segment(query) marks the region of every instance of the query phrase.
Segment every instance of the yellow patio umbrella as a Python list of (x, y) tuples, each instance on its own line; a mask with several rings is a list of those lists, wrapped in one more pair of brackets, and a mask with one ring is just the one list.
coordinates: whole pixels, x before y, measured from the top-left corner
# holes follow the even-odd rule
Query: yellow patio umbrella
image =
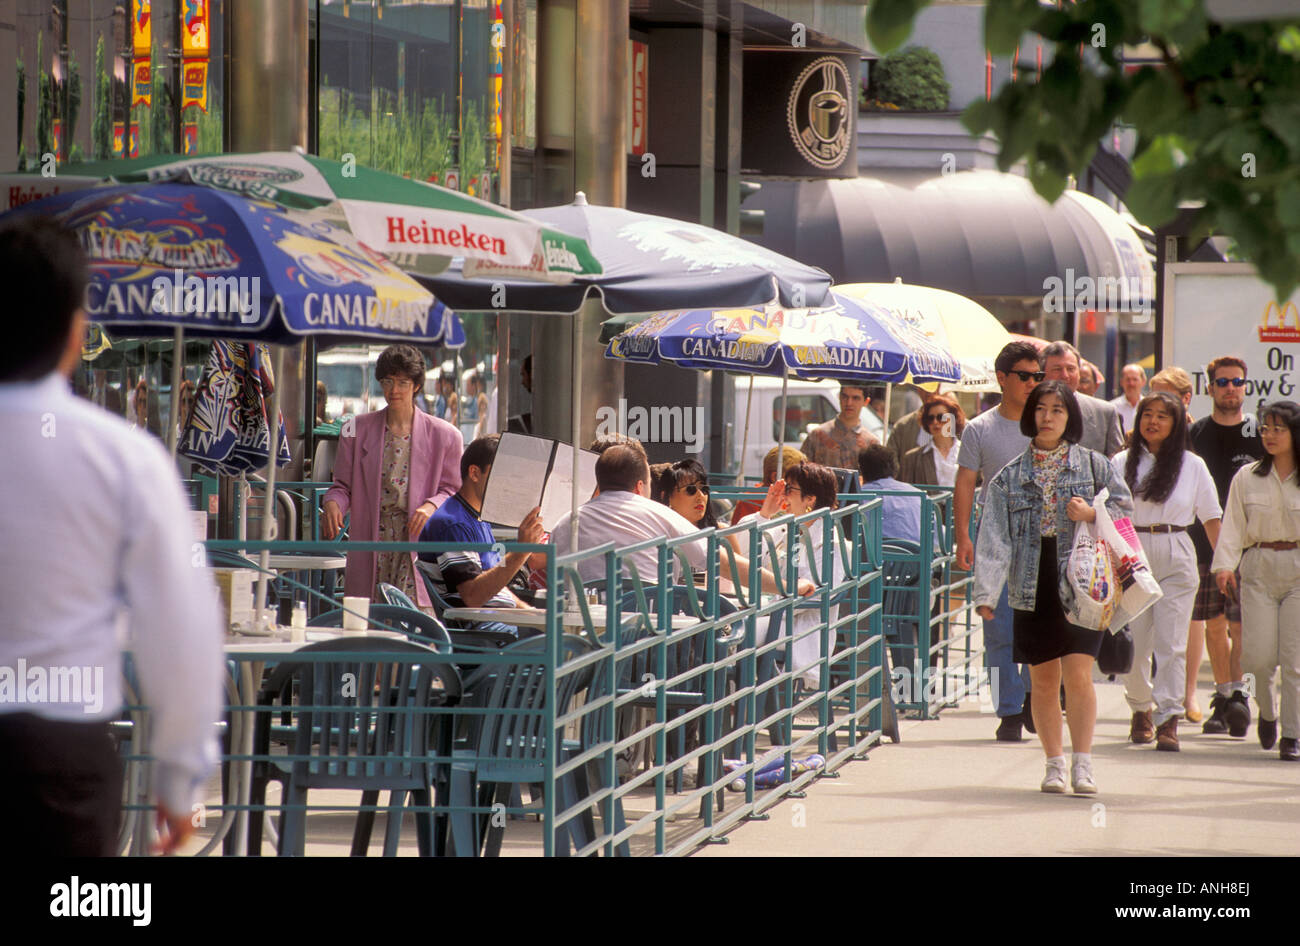
[[(942, 385), (944, 389), (976, 392), (998, 390), (994, 365), (997, 354), (1013, 337), (992, 313), (974, 301), (956, 293), (936, 288), (906, 284), (897, 279), (894, 283), (857, 283), (832, 286), (834, 292), (873, 303), (885, 308), (957, 358), (962, 370), (962, 379), (955, 384)], [(935, 390), (940, 385), (928, 384), (922, 387)]]

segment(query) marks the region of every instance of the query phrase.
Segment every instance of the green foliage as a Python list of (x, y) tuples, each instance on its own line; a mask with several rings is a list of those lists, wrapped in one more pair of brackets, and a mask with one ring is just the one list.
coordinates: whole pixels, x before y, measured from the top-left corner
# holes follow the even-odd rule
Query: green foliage
[[(985, 12), (985, 42), (994, 54), (1009, 54), (1027, 31), (1053, 43), (1052, 60), (1038, 83), (1008, 83), (992, 102), (977, 101), (967, 108), (962, 120), (973, 134), (993, 130), (1001, 144), (998, 164), (1004, 171), (1022, 159), (1037, 191), (1051, 201), (1063, 191), (1069, 175), (1082, 176), (1102, 139), (1117, 122), (1137, 128), (1133, 183), (1123, 200), (1142, 222), (1153, 227), (1169, 222), (1181, 207), (1196, 206), (1192, 237), (1221, 233), (1231, 237), (1283, 300), (1300, 284), (1300, 22), (1223, 24), (1207, 21), (1201, 0), (1083, 0), (1057, 8), (1026, 0), (989, 0)], [(929, 0), (872, 0), (867, 15), (867, 30), (877, 48), (885, 52), (905, 41), (916, 13)], [(1163, 65), (1125, 73), (1120, 50), (1148, 42), (1160, 52)]]
[(37, 34), (37, 61), (42, 67), (38, 77), (38, 106), (36, 130), (38, 161), (46, 154), (53, 152), (53, 125), (54, 105), (52, 76), (48, 70), (44, 68), (43, 45), (43, 34)]
[(113, 131), (112, 100), (112, 83), (106, 66), (104, 39), (102, 35), (97, 39), (94, 61), (94, 89), (92, 107), (91, 147), (94, 158), (98, 160), (106, 159), (112, 157)]
[(913, 46), (885, 57), (873, 67), (871, 89), (874, 98), (881, 103), (895, 105), (902, 109), (920, 111), (938, 111), (947, 109), (950, 91), (939, 56), (928, 48)]
[[(65, 150), (70, 153), (77, 126), (82, 98), (82, 87), (79, 66), (75, 54), (70, 52), (69, 58), (66, 94), (66, 112), (62, 135)], [(58, 101), (65, 101), (63, 88), (61, 83), (58, 92)]]
[(453, 115), (446, 111), (441, 100), (424, 100), (413, 117), (398, 96), (385, 90), (377, 90), (373, 96), (371, 114), (356, 106), (351, 95), (345, 90), (321, 86), (319, 102), (319, 153), (323, 157), (339, 160), (346, 154), (352, 154), (361, 165), (423, 180), (435, 174), (441, 175), (456, 165)]

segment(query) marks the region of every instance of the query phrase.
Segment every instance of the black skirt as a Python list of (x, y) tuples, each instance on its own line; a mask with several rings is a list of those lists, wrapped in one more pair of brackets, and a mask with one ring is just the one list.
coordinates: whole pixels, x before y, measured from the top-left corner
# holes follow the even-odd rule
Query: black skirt
[(1099, 650), (1104, 632), (1080, 627), (1067, 621), (1061, 604), (1058, 583), (1059, 573), (1057, 559), (1056, 537), (1043, 536), (1041, 540), (1039, 566), (1035, 600), (1035, 610), (1031, 611), (1013, 610), (1013, 659), (1018, 663), (1037, 665), (1071, 654), (1087, 654), (1095, 658)]

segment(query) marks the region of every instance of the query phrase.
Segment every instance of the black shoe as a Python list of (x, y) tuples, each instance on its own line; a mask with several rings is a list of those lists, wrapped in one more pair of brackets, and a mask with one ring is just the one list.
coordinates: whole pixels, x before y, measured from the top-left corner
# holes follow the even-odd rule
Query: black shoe
[(996, 740), (1002, 742), (1023, 742), (1022, 732), (1023, 722), (1022, 713), (1003, 717), (996, 732)]
[(1216, 692), (1212, 698), (1210, 706), (1211, 713), (1202, 725), (1202, 734), (1226, 734), (1228, 730), (1228, 725), (1224, 715), (1228, 702), (1228, 698)]
[(1036, 728), (1032, 717), (1031, 694), (1027, 693), (1024, 702), (1021, 716), (1024, 728), (1031, 734), (1036, 734)]
[(1261, 717), (1258, 721), (1257, 727), (1258, 737), (1262, 748), (1266, 750), (1273, 748), (1277, 739), (1277, 720), (1267, 720)]
[(1282, 761), (1300, 761), (1300, 743), (1296, 739), (1283, 737), (1280, 741), (1279, 746), (1279, 756)]
[[(1229, 734), (1237, 738), (1244, 738), (1248, 731), (1251, 720), (1251, 715), (1247, 699), (1239, 690), (1234, 692), (1227, 702), (1224, 715)], [(1272, 741), (1268, 747), (1272, 746)]]

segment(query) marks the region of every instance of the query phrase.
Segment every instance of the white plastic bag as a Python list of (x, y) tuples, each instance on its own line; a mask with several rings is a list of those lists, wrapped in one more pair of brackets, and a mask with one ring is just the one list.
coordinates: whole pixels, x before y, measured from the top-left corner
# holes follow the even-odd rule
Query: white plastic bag
[(1105, 490), (1094, 503), (1097, 515), (1096, 524), (1097, 534), (1108, 543), (1114, 559), (1114, 571), (1119, 590), (1119, 598), (1110, 625), (1115, 632), (1121, 629), (1163, 597), (1163, 592), (1153, 575), (1130, 518), (1126, 517), (1112, 522), (1104, 504)]
[(1080, 522), (1076, 524), (1073, 546), (1068, 560), (1066, 580), (1072, 592), (1073, 601), (1064, 609), (1067, 620), (1071, 623), (1088, 629), (1099, 630), (1109, 628), (1118, 599), (1118, 589), (1111, 559), (1111, 552), (1106, 541), (1100, 537), (1091, 523)]

